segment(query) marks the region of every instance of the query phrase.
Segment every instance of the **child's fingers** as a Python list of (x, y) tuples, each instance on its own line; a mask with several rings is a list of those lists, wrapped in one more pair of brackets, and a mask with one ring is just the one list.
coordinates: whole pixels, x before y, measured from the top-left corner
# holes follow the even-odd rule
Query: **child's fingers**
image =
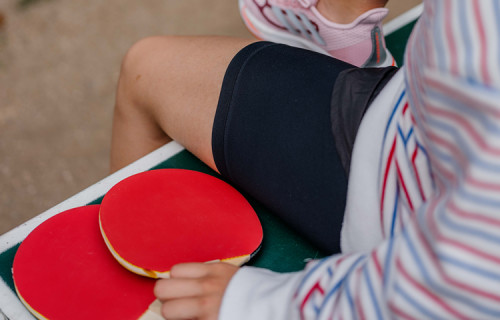
[(232, 277), (232, 275), (238, 268), (238, 267), (222, 262), (215, 263), (188, 263), (180, 264), (173, 266), (170, 272), (170, 278), (192, 278), (215, 277), (220, 277), (230, 273)]
[(225, 263), (213, 263), (209, 264), (193, 263), (175, 265), (170, 272), (171, 278), (157, 281), (154, 291), (157, 298), (163, 303), (162, 310), (163, 316), (167, 319), (188, 319), (192, 318), (202, 320), (216, 320), (225, 290), (230, 280), (239, 268)]
[(170, 278), (198, 278), (203, 277), (208, 275), (210, 269), (208, 266), (211, 264), (197, 263), (184, 263), (173, 266), (170, 272)]
[(154, 290), (154, 293), (157, 298), (162, 301), (186, 297), (190, 297), (199, 296), (203, 294), (203, 288), (199, 280), (195, 279), (163, 279), (156, 282)]
[(215, 296), (206, 296), (202, 297), (186, 298), (170, 300), (163, 303), (161, 311), (162, 315), (165, 319), (191, 319), (216, 320), (218, 315), (218, 307), (220, 303)]
[(162, 316), (166, 319), (197, 319), (199, 315), (200, 311), (198, 300), (197, 298), (186, 298), (182, 299), (169, 300), (163, 303), (161, 310)]

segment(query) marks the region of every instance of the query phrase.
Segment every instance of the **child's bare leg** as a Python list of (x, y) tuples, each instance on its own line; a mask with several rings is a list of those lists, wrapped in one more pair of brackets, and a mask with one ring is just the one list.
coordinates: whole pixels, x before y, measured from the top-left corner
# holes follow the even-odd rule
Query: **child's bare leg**
[(174, 139), (180, 143), (211, 167), (215, 169), (211, 145), (212, 126), (223, 77), (226, 69), (233, 56), (251, 41), (239, 39), (216, 37), (151, 37), (140, 41), (131, 48), (124, 59), (118, 86), (113, 124), (111, 155), (111, 172), (115, 171)]

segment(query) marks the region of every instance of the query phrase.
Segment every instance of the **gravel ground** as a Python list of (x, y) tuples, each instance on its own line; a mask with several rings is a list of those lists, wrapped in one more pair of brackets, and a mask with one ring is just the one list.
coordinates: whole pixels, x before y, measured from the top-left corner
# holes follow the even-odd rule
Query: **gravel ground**
[[(115, 89), (122, 57), (133, 43), (146, 36), (160, 34), (212, 34), (250, 37), (239, 17), (236, 0), (141, 0), (98, 0), (2, 0), (0, 4), (0, 234), (5, 232), (107, 176), (112, 113)], [(420, 2), (416, 0), (393, 0), (390, 4), (391, 16)]]

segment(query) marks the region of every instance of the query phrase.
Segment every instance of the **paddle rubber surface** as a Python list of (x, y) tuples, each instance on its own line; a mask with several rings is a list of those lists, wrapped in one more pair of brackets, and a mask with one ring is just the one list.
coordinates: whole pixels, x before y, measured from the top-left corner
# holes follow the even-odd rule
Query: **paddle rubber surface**
[(123, 268), (111, 255), (103, 240), (99, 228), (98, 219), (99, 205), (94, 205), (68, 210), (47, 220), (38, 227), (23, 241), (16, 254), (13, 265), (13, 278), (18, 295), (31, 312), (40, 319), (138, 319), (155, 299), (153, 292), (154, 280), (136, 275)]
[(186, 262), (207, 262), (221, 260), (239, 265), (249, 260), (251, 255), (255, 253), (261, 245), (263, 234), (260, 222), (253, 208), (239, 192), (224, 181), (209, 175), (195, 171), (180, 169), (163, 169), (140, 173), (123, 180), (117, 184), (105, 195), (100, 208), (100, 224), (102, 233), (110, 250), (118, 261), (126, 268), (139, 274), (152, 277), (168, 277), (171, 267), (176, 264)]

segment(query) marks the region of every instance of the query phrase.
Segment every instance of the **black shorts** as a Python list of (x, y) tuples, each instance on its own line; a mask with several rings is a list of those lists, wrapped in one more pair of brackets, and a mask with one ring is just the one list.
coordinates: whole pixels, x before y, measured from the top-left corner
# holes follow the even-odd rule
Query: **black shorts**
[(213, 127), (212, 146), (215, 163), (220, 173), (248, 193), (308, 239), (328, 253), (340, 252), (340, 236), (346, 199), (347, 177), (336, 147), (330, 116), (333, 87), (340, 72), (355, 67), (336, 59), (310, 51), (267, 42), (259, 42), (247, 46), (234, 57), (225, 74)]

